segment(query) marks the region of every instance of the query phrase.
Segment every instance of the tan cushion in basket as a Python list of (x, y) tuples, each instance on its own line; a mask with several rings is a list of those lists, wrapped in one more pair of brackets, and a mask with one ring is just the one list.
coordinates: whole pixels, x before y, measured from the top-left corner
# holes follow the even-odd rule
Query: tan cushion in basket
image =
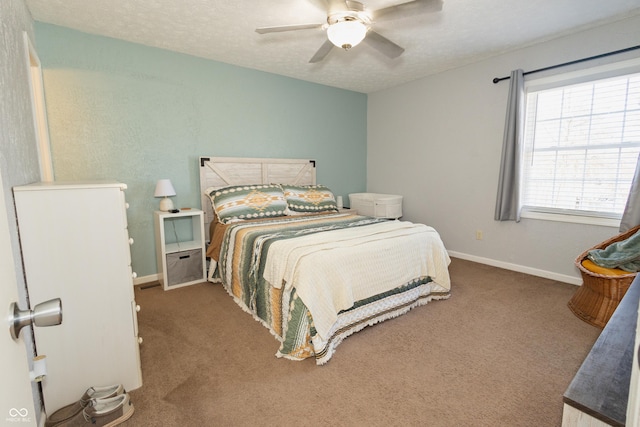
[(581, 264), (584, 268), (594, 273), (607, 276), (614, 276), (627, 275), (632, 273), (627, 271), (619, 269), (613, 269), (602, 267), (596, 264), (588, 259), (584, 259)]

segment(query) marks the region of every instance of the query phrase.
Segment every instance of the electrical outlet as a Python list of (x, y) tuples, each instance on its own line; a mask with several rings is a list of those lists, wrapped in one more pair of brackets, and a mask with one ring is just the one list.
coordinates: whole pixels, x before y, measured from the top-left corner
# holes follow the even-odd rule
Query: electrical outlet
[(483, 240), (483, 231), (481, 230), (476, 230), (476, 240)]

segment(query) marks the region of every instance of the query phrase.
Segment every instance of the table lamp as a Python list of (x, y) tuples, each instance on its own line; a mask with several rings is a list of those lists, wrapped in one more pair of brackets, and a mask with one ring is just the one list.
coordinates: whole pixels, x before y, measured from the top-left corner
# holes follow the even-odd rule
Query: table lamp
[(175, 208), (174, 207), (172, 200), (168, 198), (171, 196), (175, 196), (176, 194), (174, 187), (169, 179), (160, 179), (157, 183), (155, 190), (154, 197), (162, 197), (159, 207), (160, 211), (169, 211)]

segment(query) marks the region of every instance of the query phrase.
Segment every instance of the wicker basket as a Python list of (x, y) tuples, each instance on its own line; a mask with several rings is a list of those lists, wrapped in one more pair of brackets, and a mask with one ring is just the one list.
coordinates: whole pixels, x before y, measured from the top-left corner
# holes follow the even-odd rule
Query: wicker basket
[(576, 258), (575, 263), (583, 278), (583, 285), (578, 288), (567, 305), (575, 315), (584, 321), (594, 326), (604, 328), (610, 318), (627, 291), (637, 273), (631, 273), (623, 275), (608, 276), (592, 272), (583, 267), (582, 261), (586, 259), (588, 252), (593, 249), (603, 249), (612, 244), (626, 239), (640, 230), (640, 226), (636, 226), (628, 231), (613, 237), (585, 251)]

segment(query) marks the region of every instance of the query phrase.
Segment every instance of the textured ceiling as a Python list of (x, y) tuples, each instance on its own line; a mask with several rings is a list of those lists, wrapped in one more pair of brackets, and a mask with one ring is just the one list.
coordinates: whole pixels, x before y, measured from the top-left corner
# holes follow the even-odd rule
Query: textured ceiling
[[(260, 35), (254, 31), (257, 27), (326, 22), (326, 11), (321, 7), (324, 0), (25, 0), (34, 19), (87, 32), (174, 51), (354, 91), (370, 93), (470, 63), (520, 47), (635, 15), (640, 14), (640, 0), (445, 0), (442, 11), (434, 13), (420, 13), (393, 19), (380, 19), (373, 27), (376, 31), (406, 49), (399, 58), (389, 59), (363, 42), (349, 51), (334, 48), (322, 62), (314, 64), (307, 62), (326, 40), (325, 30), (316, 29)], [(371, 0), (363, 2), (372, 10), (400, 3), (407, 0)]]

